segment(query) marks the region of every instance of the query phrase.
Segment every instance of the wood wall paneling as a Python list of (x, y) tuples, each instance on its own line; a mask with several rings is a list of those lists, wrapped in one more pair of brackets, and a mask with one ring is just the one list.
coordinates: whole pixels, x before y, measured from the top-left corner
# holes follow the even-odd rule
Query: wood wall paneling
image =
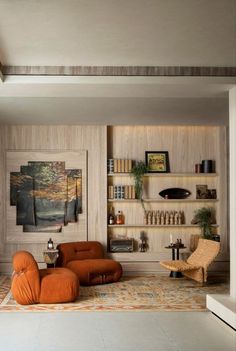
[[(49, 237), (45, 237), (45, 242), (29, 243), (17, 240), (10, 243), (6, 242), (6, 235), (5, 226), (7, 193), (6, 184), (7, 165), (5, 155), (7, 150), (24, 150), (28, 151), (37, 150), (57, 151), (87, 150), (87, 211), (88, 215), (87, 230), (87, 240), (97, 240), (107, 245), (107, 235), (124, 235), (139, 238), (140, 228), (131, 227), (127, 228), (107, 228), (107, 207), (113, 205), (116, 211), (120, 209), (124, 210), (128, 223), (142, 221), (142, 211), (139, 203), (107, 203), (107, 181), (109, 184), (133, 182), (127, 177), (106, 177), (106, 164), (107, 158), (131, 158), (135, 160), (144, 160), (144, 150), (169, 150), (171, 172), (194, 172), (194, 165), (204, 159), (215, 159), (217, 176), (213, 177), (191, 178), (173, 177), (145, 178), (145, 196), (150, 197), (158, 196), (158, 192), (165, 187), (182, 185), (191, 191), (195, 198), (195, 184), (208, 184), (211, 188), (217, 187), (219, 201), (214, 203), (217, 213), (218, 230), (222, 239), (222, 252), (217, 261), (217, 269), (223, 269), (227, 266), (228, 252), (227, 209), (228, 204), (227, 195), (227, 145), (226, 131), (224, 127), (158, 126), (116, 126), (112, 127), (100, 126), (0, 126), (0, 160), (1, 164), (0, 173), (0, 214), (3, 219), (0, 223), (0, 272), (10, 271), (12, 254), (16, 251), (22, 249), (30, 250), (39, 262), (42, 262), (42, 252)], [(170, 252), (163, 247), (169, 243), (170, 228), (148, 228), (149, 246), (149, 252), (141, 254), (137, 252), (133, 255), (123, 254), (113, 256), (120, 261), (128, 274), (135, 274), (139, 272), (151, 273), (160, 271), (159, 260), (170, 258)], [(193, 202), (188, 204), (174, 203), (165, 204), (165, 209), (185, 209), (187, 222), (191, 219), (193, 209), (203, 204)], [(198, 232), (198, 228), (191, 228), (184, 227), (170, 229), (174, 238), (180, 236), (188, 246), (190, 234)], [(163, 203), (148, 203), (146, 207), (158, 209), (162, 207)]]
[[(22, 241), (16, 238), (10, 243), (5, 240), (7, 238), (5, 218), (6, 220), (6, 207), (8, 194), (6, 188), (7, 176), (6, 151), (9, 150), (17, 151), (21, 150), (30, 151), (34, 150), (41, 151), (58, 151), (84, 150), (87, 154), (87, 169), (87, 208), (87, 229), (84, 221), (83, 234), (83, 238), (88, 238), (88, 240), (98, 240), (106, 244), (106, 226), (107, 222), (106, 217), (106, 126), (0, 126), (0, 160), (1, 164), (0, 173), (0, 214), (3, 219), (0, 223), (0, 272), (9, 268), (12, 257), (15, 251), (23, 249), (28, 250), (34, 255), (39, 262), (42, 262), (42, 252), (45, 248), (48, 239), (48, 235), (40, 237), (38, 241), (35, 237), (32, 243), (27, 243), (30, 233), (21, 233)], [(82, 239), (80, 232), (72, 234), (73, 238)], [(66, 235), (62, 241), (67, 240)], [(68, 238), (68, 242), (72, 238)]]

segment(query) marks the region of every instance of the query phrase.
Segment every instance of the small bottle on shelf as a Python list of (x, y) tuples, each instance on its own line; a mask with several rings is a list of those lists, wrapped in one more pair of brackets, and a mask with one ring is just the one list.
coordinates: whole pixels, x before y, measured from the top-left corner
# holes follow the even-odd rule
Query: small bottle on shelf
[(114, 225), (115, 223), (115, 219), (114, 208), (112, 207), (110, 207), (108, 217), (108, 225)]
[(122, 212), (123, 211), (118, 211), (118, 214), (116, 216), (116, 224), (120, 225), (124, 224), (124, 216)]

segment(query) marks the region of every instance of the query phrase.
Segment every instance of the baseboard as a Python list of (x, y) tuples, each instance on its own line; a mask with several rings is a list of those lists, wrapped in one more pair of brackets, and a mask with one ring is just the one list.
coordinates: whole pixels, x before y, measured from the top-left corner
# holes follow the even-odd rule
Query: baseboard
[[(161, 266), (159, 262), (121, 262), (122, 267), (125, 275), (143, 275), (158, 274), (162, 273), (163, 274), (168, 274), (169, 273), (166, 269)], [(209, 269), (209, 273), (225, 272), (225, 273), (229, 272), (229, 262), (214, 262)], [(0, 262), (0, 274), (11, 274), (12, 270), (13, 270), (11, 262)], [(39, 268), (46, 268), (46, 264), (42, 262), (38, 262)]]

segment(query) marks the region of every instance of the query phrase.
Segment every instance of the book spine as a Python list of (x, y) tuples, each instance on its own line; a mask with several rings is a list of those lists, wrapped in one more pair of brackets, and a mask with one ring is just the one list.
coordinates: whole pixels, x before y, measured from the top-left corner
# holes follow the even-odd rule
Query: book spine
[(135, 193), (135, 188), (133, 184), (132, 186), (132, 191), (131, 189), (132, 195), (132, 199), (135, 199), (136, 198)]
[(121, 159), (118, 159), (117, 162), (117, 172), (120, 173), (121, 171)]
[(118, 185), (117, 188), (117, 199), (121, 199), (121, 185)]
[(131, 172), (132, 168), (132, 161), (130, 158), (128, 161), (128, 172)]
[(132, 199), (132, 185), (129, 185), (128, 188), (128, 199)]
[(125, 185), (125, 199), (128, 199), (128, 185)]
[(114, 187), (112, 184), (110, 187), (110, 199), (114, 199)]
[(117, 173), (118, 171), (118, 160), (116, 159), (114, 159), (114, 173)]
[(115, 199), (119, 198), (117, 196), (117, 185), (115, 185), (114, 188), (114, 199)]
[(125, 171), (125, 160), (123, 159), (121, 159), (121, 172), (124, 173)]
[(121, 199), (124, 199), (125, 197), (125, 186), (121, 186)]

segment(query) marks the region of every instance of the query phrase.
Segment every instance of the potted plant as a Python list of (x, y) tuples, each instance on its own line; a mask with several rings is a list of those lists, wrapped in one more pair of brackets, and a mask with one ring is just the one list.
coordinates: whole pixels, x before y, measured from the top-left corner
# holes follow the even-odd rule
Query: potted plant
[(213, 239), (212, 236), (212, 223), (213, 225), (216, 221), (215, 220), (214, 209), (212, 208), (207, 207), (203, 207), (195, 211), (195, 214), (194, 218), (191, 223), (194, 224), (198, 224), (201, 229), (203, 239)]
[(142, 161), (137, 161), (134, 167), (132, 168), (131, 173), (134, 178), (135, 184), (135, 194), (137, 199), (139, 199), (144, 210), (145, 211), (144, 203), (143, 198), (143, 178), (145, 173), (147, 173), (148, 169), (148, 168), (144, 162)]

